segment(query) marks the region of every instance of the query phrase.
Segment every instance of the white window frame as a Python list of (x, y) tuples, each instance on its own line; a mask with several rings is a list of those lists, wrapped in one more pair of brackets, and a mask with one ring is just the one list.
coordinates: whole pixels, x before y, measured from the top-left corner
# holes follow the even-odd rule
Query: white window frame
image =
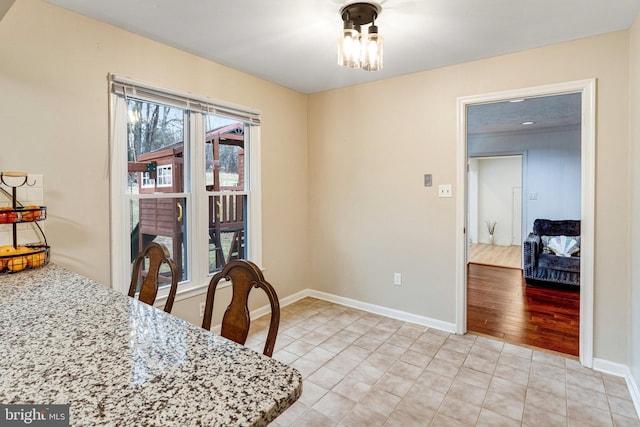
[[(187, 197), (188, 208), (186, 217), (187, 227), (186, 251), (188, 255), (186, 260), (189, 277), (179, 285), (176, 299), (180, 300), (205, 293), (210, 279), (208, 259), (208, 233), (194, 230), (208, 230), (208, 197), (210, 193), (206, 191), (204, 144), (204, 118), (206, 114), (220, 115), (236, 119), (248, 124), (248, 143), (245, 152), (248, 158), (246, 175), (247, 203), (246, 258), (262, 267), (262, 241), (261, 174), (260, 113), (254, 110), (166, 89), (110, 74), (109, 78), (110, 92), (110, 187), (111, 227), (111, 287), (127, 294), (130, 281), (131, 256), (129, 226), (129, 198), (127, 192), (127, 125), (128, 115), (125, 97), (130, 96), (150, 102), (171, 105), (191, 111), (190, 129), (185, 129), (185, 134), (189, 134), (190, 155), (188, 160), (192, 177), (185, 177), (185, 181), (191, 180), (191, 192)], [(156, 300), (157, 305), (163, 305), (169, 289), (161, 289)], [(169, 198), (173, 194), (163, 194)]]
[(143, 172), (142, 175), (141, 187), (144, 188), (155, 188), (155, 179), (151, 178), (151, 172)]
[(158, 165), (156, 168), (156, 185), (158, 188), (163, 187), (171, 187), (173, 183), (173, 169), (171, 164), (164, 165)]

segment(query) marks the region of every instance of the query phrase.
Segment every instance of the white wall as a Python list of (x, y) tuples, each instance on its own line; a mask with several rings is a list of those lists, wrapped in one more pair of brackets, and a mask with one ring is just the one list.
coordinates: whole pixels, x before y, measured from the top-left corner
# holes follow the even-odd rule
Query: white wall
[(571, 128), (548, 131), (499, 134), (470, 135), (468, 139), (469, 154), (473, 156), (503, 153), (525, 153), (524, 175), (522, 184), (524, 201), (523, 208), (524, 221), (522, 225), (522, 234), (523, 240), (532, 229), (534, 220), (538, 218), (553, 219), (581, 219), (581, 177), (580, 128)]
[[(513, 203), (514, 188), (522, 188), (522, 158), (518, 156), (499, 157), (474, 159), (477, 163), (477, 215), (475, 219), (479, 243), (489, 243), (489, 235), (486, 222), (496, 223), (494, 238), (494, 244), (507, 246), (520, 243), (514, 241), (513, 227), (521, 228), (521, 217), (514, 218)], [(469, 220), (472, 220), (470, 208)], [(521, 233), (517, 232), (518, 240)]]
[(480, 227), (483, 225), (479, 223), (478, 216), (478, 185), (479, 163), (479, 159), (473, 158), (468, 158), (467, 189), (467, 213), (468, 239), (469, 243), (479, 243)]

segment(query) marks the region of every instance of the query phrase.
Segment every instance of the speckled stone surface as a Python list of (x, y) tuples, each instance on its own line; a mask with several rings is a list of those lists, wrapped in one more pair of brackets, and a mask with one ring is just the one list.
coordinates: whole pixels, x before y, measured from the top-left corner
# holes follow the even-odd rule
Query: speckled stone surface
[(302, 378), (295, 369), (117, 292), (54, 264), (50, 264), (39, 269), (0, 275), (0, 403), (70, 404), (71, 426), (265, 426), (292, 404), (302, 393)]

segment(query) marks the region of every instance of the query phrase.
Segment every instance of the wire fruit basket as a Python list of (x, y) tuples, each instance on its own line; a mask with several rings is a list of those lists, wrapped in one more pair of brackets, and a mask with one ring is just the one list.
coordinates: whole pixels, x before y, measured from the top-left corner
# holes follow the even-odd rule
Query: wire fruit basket
[[(0, 183), (12, 189), (11, 194), (2, 189), (11, 199), (11, 207), (0, 207), (0, 226), (3, 224), (12, 226), (12, 245), (0, 246), (0, 272), (14, 273), (28, 269), (41, 267), (49, 262), (50, 249), (43, 231), (37, 222), (46, 219), (46, 207), (33, 205), (24, 206), (17, 200), (16, 193), (17, 188), (24, 186), (34, 186), (28, 182), (28, 175), (23, 172), (0, 172)], [(17, 245), (18, 223), (32, 223), (37, 227), (43, 242), (21, 245)]]

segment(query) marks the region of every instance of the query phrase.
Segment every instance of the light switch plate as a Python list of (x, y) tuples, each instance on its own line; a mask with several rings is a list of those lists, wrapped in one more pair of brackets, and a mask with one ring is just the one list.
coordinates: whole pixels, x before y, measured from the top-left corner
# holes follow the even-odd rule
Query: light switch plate
[(424, 177), (424, 186), (427, 187), (431, 187), (432, 185), (432, 174), (425, 174)]
[(438, 186), (438, 196), (442, 198), (451, 198), (452, 196), (452, 185), (450, 184), (443, 184)]

